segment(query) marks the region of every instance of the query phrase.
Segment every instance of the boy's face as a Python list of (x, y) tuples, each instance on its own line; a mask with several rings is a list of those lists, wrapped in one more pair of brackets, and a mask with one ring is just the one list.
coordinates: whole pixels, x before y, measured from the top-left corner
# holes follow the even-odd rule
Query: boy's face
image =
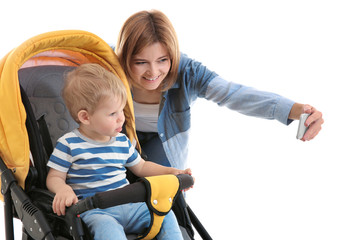
[(122, 127), (124, 123), (125, 119), (124, 112), (123, 114), (123, 109), (125, 105), (120, 99), (112, 95), (106, 98), (101, 101), (93, 114), (89, 114), (89, 124), (83, 126), (87, 129), (82, 129), (86, 131), (86, 136), (96, 141), (100, 141), (104, 142), (110, 140), (110, 138), (115, 136), (122, 131)]

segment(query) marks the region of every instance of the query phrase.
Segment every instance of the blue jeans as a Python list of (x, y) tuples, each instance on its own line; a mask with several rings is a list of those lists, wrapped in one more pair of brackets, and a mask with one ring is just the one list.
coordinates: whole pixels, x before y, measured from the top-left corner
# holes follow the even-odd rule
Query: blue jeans
[[(150, 213), (145, 203), (130, 203), (105, 209), (96, 209), (90, 210), (81, 214), (81, 218), (89, 228), (95, 240), (104, 240), (115, 239), (119, 240), (127, 239), (125, 234), (142, 234), (150, 224)], [(174, 240), (183, 239), (181, 232), (174, 213), (171, 210), (165, 217), (160, 231), (156, 238), (159, 240)]]

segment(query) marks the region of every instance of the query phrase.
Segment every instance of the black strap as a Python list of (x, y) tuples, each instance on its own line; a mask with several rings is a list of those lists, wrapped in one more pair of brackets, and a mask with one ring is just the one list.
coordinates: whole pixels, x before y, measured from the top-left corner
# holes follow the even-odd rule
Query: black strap
[(37, 120), (39, 127), (39, 131), (42, 137), (43, 144), (48, 158), (49, 158), (53, 151), (53, 145), (51, 139), (51, 138), (47, 125), (45, 118), (45, 114), (44, 114)]
[(22, 102), (25, 107), (26, 112), (27, 116), (26, 121), (26, 126), (28, 134), (31, 154), (32, 154), (35, 168), (36, 168), (39, 174), (38, 175), (37, 187), (44, 188), (46, 188), (46, 180), (47, 172), (46, 159), (44, 155), (44, 152), (41, 147), (42, 145), (37, 122), (35, 117), (29, 100), (23, 88), (20, 86)]

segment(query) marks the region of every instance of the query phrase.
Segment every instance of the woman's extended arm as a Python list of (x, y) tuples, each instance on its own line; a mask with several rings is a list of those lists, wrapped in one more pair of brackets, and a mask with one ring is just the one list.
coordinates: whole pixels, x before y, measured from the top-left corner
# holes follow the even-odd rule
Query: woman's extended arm
[(297, 103), (291, 100), (274, 93), (262, 91), (235, 83), (224, 80), (224, 79), (208, 69), (199, 62), (189, 58), (183, 53), (180, 68), (184, 79), (193, 79), (189, 82), (193, 87), (194, 91), (188, 94), (192, 95), (189, 99), (194, 99), (193, 94), (206, 99), (215, 102), (220, 106), (225, 106), (232, 110), (234, 110), (246, 115), (269, 119), (275, 119), (287, 125), (293, 121), (299, 119), (302, 113), (312, 113), (306, 121), (306, 125), (310, 127), (302, 139), (302, 141), (307, 141), (313, 139), (319, 132), (324, 121), (322, 117), (322, 113), (310, 105)]

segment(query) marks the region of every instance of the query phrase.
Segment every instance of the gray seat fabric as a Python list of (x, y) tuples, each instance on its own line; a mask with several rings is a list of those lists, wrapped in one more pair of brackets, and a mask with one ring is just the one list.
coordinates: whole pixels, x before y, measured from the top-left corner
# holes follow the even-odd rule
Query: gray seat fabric
[(78, 124), (73, 120), (68, 111), (61, 96), (61, 89), (62, 91), (64, 77), (67, 72), (73, 69), (73, 67), (61, 66), (41, 66), (37, 67), (33, 67), (21, 69), (19, 71), (19, 80), (29, 99), (34, 113), (37, 119), (43, 115), (45, 115), (45, 119), (50, 133), (52, 142), (54, 147), (59, 137), (72, 130), (78, 127)]

